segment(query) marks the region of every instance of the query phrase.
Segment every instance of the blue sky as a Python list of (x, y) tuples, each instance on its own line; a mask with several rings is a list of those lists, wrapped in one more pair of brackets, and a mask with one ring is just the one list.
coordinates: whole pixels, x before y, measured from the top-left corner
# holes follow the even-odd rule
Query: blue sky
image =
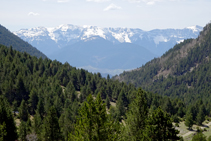
[(28, 28), (41, 26), (50, 27), (54, 27), (63, 24), (86, 25), (90, 25), (104, 27), (118, 27), (139, 28), (144, 30), (172, 28), (182, 28), (195, 25), (205, 26), (211, 19), (210, 12), (211, 14), (211, 0), (0, 0), (0, 23), (7, 28), (12, 31), (16, 31), (23, 28)]

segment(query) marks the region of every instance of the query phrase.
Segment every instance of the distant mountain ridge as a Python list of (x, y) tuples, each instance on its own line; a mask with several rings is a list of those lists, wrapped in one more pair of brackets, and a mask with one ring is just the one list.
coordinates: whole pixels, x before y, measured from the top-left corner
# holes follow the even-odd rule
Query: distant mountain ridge
[(208, 23), (203, 29), (198, 38), (194, 39), (188, 39), (181, 43), (176, 45), (159, 58), (156, 58), (148, 62), (140, 68), (129, 71), (124, 72), (117, 76), (113, 77), (113, 79), (121, 81), (128, 83), (133, 83), (137, 87), (141, 87), (146, 90), (163, 95), (166, 95), (174, 98), (178, 97), (184, 99), (185, 103), (195, 102), (200, 99), (207, 102), (204, 103), (209, 103), (209, 98), (211, 98), (211, 76), (211, 23)]
[(55, 59), (62, 62), (67, 62), (76, 67), (81, 68), (87, 69), (88, 71), (114, 75), (121, 73), (125, 70), (129, 70), (134, 69), (144, 64), (154, 58), (160, 56), (176, 44), (181, 42), (188, 38), (196, 38), (203, 27), (198, 26), (194, 26), (181, 29), (157, 29), (149, 31), (144, 31), (140, 29), (136, 28), (102, 28), (94, 26), (79, 26), (68, 24), (62, 25), (53, 28), (39, 27), (27, 29), (22, 29), (13, 33), (18, 36), (24, 40), (28, 42), (47, 55), (50, 59)]
[(153, 53), (160, 56), (176, 44), (181, 42), (185, 39), (192, 38), (196, 38), (199, 34), (203, 27), (198, 26), (194, 26), (181, 29), (157, 29), (149, 31), (144, 31), (140, 29), (136, 28), (102, 28), (95, 26), (79, 26), (68, 24), (64, 24), (53, 28), (38, 27), (27, 29), (22, 29), (13, 33), (36, 47), (47, 55), (49, 55), (54, 52), (66, 46), (71, 45), (77, 42), (82, 41), (89, 40), (93, 40), (97, 37), (100, 37), (115, 44), (124, 43), (131, 43), (139, 45), (146, 48)]
[(44, 54), (28, 43), (12, 33), (7, 29), (1, 25), (0, 26), (0, 44), (4, 45), (8, 47), (12, 46), (13, 48), (14, 49), (21, 52), (26, 52), (33, 56), (35, 56), (39, 58), (41, 57), (43, 58), (47, 58)]

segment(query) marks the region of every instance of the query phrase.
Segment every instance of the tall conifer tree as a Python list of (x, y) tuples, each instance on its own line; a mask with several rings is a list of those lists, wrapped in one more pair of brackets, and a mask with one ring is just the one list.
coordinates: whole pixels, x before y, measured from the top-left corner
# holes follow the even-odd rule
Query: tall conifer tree
[(57, 112), (56, 114), (56, 109), (53, 107), (52, 106), (49, 110), (48, 114), (47, 115), (44, 119), (43, 130), (44, 130), (43, 133), (43, 140), (48, 141), (57, 141), (62, 140), (62, 138), (59, 125), (58, 121)]
[(110, 120), (106, 112), (106, 108), (105, 105), (102, 100), (100, 94), (98, 94), (96, 99), (95, 101), (92, 97), (92, 95), (89, 95), (86, 102), (85, 101), (79, 112), (79, 117), (77, 120), (77, 122), (75, 127), (75, 131), (71, 133), (69, 140), (86, 141), (90, 141), (113, 140), (117, 140), (119, 131), (120, 129), (115, 127), (118, 127), (118, 123), (115, 122)]
[(126, 114), (127, 119), (126, 120), (126, 125), (125, 140), (133, 140), (131, 141), (143, 140), (144, 138), (144, 130), (146, 126), (147, 122), (148, 111), (147, 102), (145, 96), (146, 98), (146, 94), (140, 87), (137, 93), (136, 97), (133, 102), (129, 105), (129, 109), (127, 113)]
[(12, 113), (9, 108), (9, 105), (5, 99), (1, 95), (0, 98), (0, 126), (2, 131), (3, 131), (1, 135), (1, 138), (3, 138), (3, 140), (10, 141), (16, 140), (17, 138), (17, 131)]

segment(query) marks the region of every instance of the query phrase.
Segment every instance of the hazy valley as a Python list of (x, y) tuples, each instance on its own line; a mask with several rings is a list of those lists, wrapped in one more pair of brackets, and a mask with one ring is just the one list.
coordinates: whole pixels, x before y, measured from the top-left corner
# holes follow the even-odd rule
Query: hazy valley
[(66, 25), (62, 25), (53, 28), (39, 27), (28, 29), (22, 29), (13, 33), (18, 36), (38, 49), (48, 56), (51, 59), (55, 59), (63, 63), (67, 62), (74, 66), (79, 68), (83, 68), (92, 72), (99, 72), (105, 74), (115, 75), (121, 73), (125, 70), (129, 70), (134, 69), (143, 65), (147, 62), (156, 57), (160, 56), (171, 48), (175, 45), (189, 38), (196, 38), (199, 34), (203, 27), (197, 26), (193, 26), (182, 29), (157, 29), (149, 31), (144, 31), (140, 29), (126, 28), (102, 28), (94, 26), (79, 26), (68, 24)]

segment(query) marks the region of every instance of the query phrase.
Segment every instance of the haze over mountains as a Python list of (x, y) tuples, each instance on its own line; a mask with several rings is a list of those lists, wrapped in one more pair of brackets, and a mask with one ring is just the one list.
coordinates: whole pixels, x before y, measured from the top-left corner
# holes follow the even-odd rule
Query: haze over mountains
[(51, 59), (56, 59), (62, 62), (68, 62), (72, 65), (78, 67), (82, 67), (90, 71), (95, 72), (108, 73), (114, 75), (120, 73), (124, 70), (133, 69), (138, 67), (144, 64), (154, 58), (160, 56), (176, 44), (181, 42), (185, 39), (190, 38), (196, 38), (203, 27), (198, 26), (194, 26), (181, 29), (165, 29), (161, 30), (157, 29), (149, 31), (144, 31), (140, 29), (124, 28), (102, 28), (94, 26), (78, 26), (67, 24), (69, 25), (61, 25), (57, 27), (53, 28), (39, 27), (28, 29), (22, 29), (13, 33), (18, 36), (24, 40), (28, 42), (47, 55)]

